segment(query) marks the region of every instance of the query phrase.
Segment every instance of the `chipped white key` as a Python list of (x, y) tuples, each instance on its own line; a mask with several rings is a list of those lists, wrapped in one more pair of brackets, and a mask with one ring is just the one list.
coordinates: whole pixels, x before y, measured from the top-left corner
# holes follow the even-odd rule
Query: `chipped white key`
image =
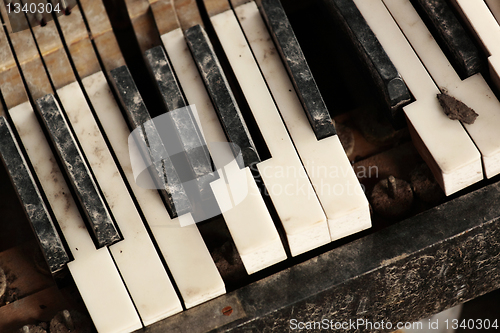
[(43, 189), (70, 249), (74, 259), (68, 266), (88, 310), (97, 329), (101, 333), (110, 333), (129, 332), (141, 328), (142, 324), (107, 247), (97, 250), (79, 213), (78, 208), (74, 200), (41, 129), (35, 114), (29, 102), (26, 102), (10, 109), (9, 113), (16, 127)]
[[(229, 186), (225, 186), (223, 177), (213, 183), (212, 187), (222, 209), (224, 218), (247, 272), (250, 274), (286, 259), (286, 255), (274, 224), (248, 167), (242, 170), (247, 181), (248, 195), (236, 205), (228, 203), (228, 193), (232, 194), (230, 187), (239, 185), (228, 178)], [(189, 104), (194, 104), (197, 108), (201, 126), (209, 149), (217, 169), (221, 170), (234, 167), (231, 165), (225, 165), (229, 159), (221, 158), (220, 154), (214, 154), (213, 144), (227, 141), (211, 101), (186, 43), (181, 28), (162, 35), (162, 40)], [(227, 204), (229, 209), (224, 210)], [(235, 174), (229, 172), (230, 176)], [(247, 238), (247, 234), (252, 236)]]
[(243, 30), (264, 77), (277, 105), (289, 133), (326, 214), (332, 239), (335, 240), (371, 227), (371, 222), (368, 202), (337, 136), (329, 137), (318, 141), (308, 121), (302, 106), (294, 90), (293, 85), (274, 45), (264, 22), (254, 1), (234, 8)]
[(479, 115), (474, 124), (463, 124), (470, 136), (481, 153), (484, 172), (487, 179), (500, 173), (500, 103), (485, 81), (481, 74), (477, 74), (462, 81), (459, 77), (411, 4), (409, 0), (383, 0), (389, 10), (429, 73), (441, 90), (447, 90), (448, 94), (457, 98), (476, 111)]
[[(190, 214), (185, 215), (175, 219), (171, 219), (157, 191), (143, 188), (136, 184), (133, 173), (129, 154), (128, 139), (130, 132), (105, 78), (103, 72), (98, 72), (83, 79), (82, 82), (121, 167), (145, 217), (184, 301), (187, 309), (225, 293), (225, 287), (221, 277)], [(187, 219), (186, 226), (182, 228), (179, 219)]]
[(449, 119), (444, 113), (435, 95), (440, 92), (407, 41), (381, 0), (371, 1), (353, 0), (407, 84), (416, 101), (404, 107), (414, 144), (433, 172), (436, 179), (440, 184), (447, 196), (454, 193), (478, 181), (483, 178), (480, 153), (460, 123)]
[(286, 232), (292, 255), (298, 255), (327, 243), (331, 241), (328, 225), (325, 214), (304, 169), (258, 67), (243, 33), (232, 10), (228, 10), (211, 17), (211, 21), (247, 101), (272, 157), (256, 165), (258, 169)]
[(451, 0), (452, 3), (468, 24), (477, 39), (485, 51), (490, 56), (488, 59), (491, 78), (498, 89), (500, 89), (500, 26), (484, 1), (485, 0)]

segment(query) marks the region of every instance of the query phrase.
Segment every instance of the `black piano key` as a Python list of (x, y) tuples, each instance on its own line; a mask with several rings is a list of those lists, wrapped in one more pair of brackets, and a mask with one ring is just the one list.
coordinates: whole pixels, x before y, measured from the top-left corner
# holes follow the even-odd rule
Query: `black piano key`
[[(208, 91), (225, 132), (230, 142), (233, 143), (232, 147), (239, 147), (243, 161), (236, 159), (240, 167), (248, 166), (261, 161), (242, 115), (212, 46), (206, 33), (199, 24), (190, 28), (185, 31), (185, 37), (203, 80)], [(239, 152), (234, 151), (235, 158)]]
[(48, 94), (36, 100), (37, 109), (49, 134), (50, 138), (54, 145), (57, 153), (68, 176), (71, 184), (82, 207), (96, 240), (98, 247), (108, 246), (120, 240), (121, 238), (117, 228), (114, 223), (103, 199), (79, 148), (64, 117), (60, 108), (52, 94)]
[(169, 212), (172, 218), (185, 214), (192, 211), (190, 202), (177, 171), (174, 166), (170, 157), (154, 124), (129, 71), (126, 66), (122, 66), (111, 71), (112, 82), (115, 88), (119, 98), (126, 112), (126, 117), (130, 126), (138, 136), (134, 138), (144, 158), (152, 164), (149, 169), (154, 182), (165, 200)]
[(31, 224), (48, 265), (51, 273), (55, 273), (64, 267), (70, 260), (59, 235), (50, 216), (47, 208), (43, 200), (40, 192), (18, 145), (11, 129), (4, 117), (0, 117), (0, 157), (10, 176), (10, 178)]
[[(190, 171), (191, 175), (190, 179), (196, 179), (197, 187), (196, 191), (198, 195), (194, 196), (190, 195), (188, 187), (186, 190), (194, 206), (196, 204), (192, 201), (199, 196), (203, 201), (212, 200), (213, 195), (209, 183), (219, 177), (213, 171), (210, 155), (205, 141), (196, 120), (191, 107), (187, 105), (165, 52), (162, 46), (158, 46), (145, 52), (146, 61), (151, 74), (162, 97), (162, 100), (169, 113), (156, 117), (154, 121), (158, 129), (157, 122), (161, 122), (163, 128), (171, 127), (171, 129), (159, 131), (159, 134), (169, 153), (177, 170), (182, 168)], [(169, 145), (168, 142), (173, 142), (177, 140), (172, 140), (171, 133), (177, 136), (180, 143), (177, 147)], [(179, 159), (175, 159), (173, 154), (181, 154), (186, 158)]]
[(322, 0), (333, 17), (339, 22), (355, 47), (362, 60), (366, 65), (387, 108), (391, 112), (387, 114), (388, 118), (398, 127), (402, 126), (405, 122), (402, 107), (412, 101), (412, 97), (410, 92), (402, 78), (364, 18), (352, 0)]
[[(201, 177), (213, 171), (207, 146), (190, 107), (186, 103), (176, 79), (175, 78), (171, 66), (165, 53), (161, 45), (146, 51), (145, 54), (148, 66), (162, 96), (162, 99), (168, 111), (178, 136), (183, 146), (182, 149), (186, 154), (194, 173), (195, 177)], [(164, 131), (160, 131), (161, 136)]]
[(460, 76), (464, 79), (477, 73), (483, 69), (483, 65), (480, 52), (464, 28), (459, 21), (452, 9), (448, 4), (446, 0), (412, 0), (412, 2), (434, 37), (438, 42), (451, 63)]
[(148, 67), (152, 75), (155, 79), (156, 84), (163, 98), (163, 101), (168, 111), (172, 111), (186, 106), (186, 102), (176, 79), (174, 76), (172, 68), (164, 50), (161, 45), (145, 51), (145, 59), (146, 57)]
[(318, 140), (331, 136), (336, 134), (334, 123), (330, 115), (319, 90), (288, 19), (284, 10), (279, 0), (262, 0), (259, 5), (261, 13), (265, 20), (276, 45), (285, 63), (287, 69), (308, 117), (310, 123)]

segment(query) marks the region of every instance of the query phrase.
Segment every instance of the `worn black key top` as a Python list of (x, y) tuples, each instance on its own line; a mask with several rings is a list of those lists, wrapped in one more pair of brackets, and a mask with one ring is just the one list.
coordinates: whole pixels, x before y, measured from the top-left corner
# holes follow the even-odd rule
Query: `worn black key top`
[(285, 63), (287, 69), (308, 117), (310, 123), (318, 140), (337, 134), (336, 133), (335, 127), (308, 65), (285, 12), (279, 0), (263, 0), (258, 2), (259, 9), (264, 18), (277, 47)]
[[(162, 46), (158, 46), (145, 52), (145, 54), (149, 68), (160, 92), (165, 106), (169, 112), (169, 119), (171, 119), (182, 146), (182, 150), (186, 155), (192, 169), (195, 177), (201, 177), (213, 171), (208, 150), (206, 144), (190, 107), (186, 103), (179, 86), (174, 76), (172, 69)], [(166, 131), (160, 131), (163, 140), (162, 134)], [(167, 144), (165, 139), (163, 144)], [(170, 152), (169, 147), (166, 150)]]
[(16, 141), (13, 133), (5, 118), (0, 116), (0, 157), (10, 176), (12, 182), (38, 240), (40, 246), (51, 273), (55, 273), (64, 267), (66, 263), (70, 260), (44, 202), (27, 164)]
[(412, 2), (436, 40), (438, 42), (459, 75), (464, 79), (481, 71), (483, 67), (483, 63), (481, 59), (481, 55), (478, 49), (461, 24), (446, 0), (412, 0)]
[(128, 69), (125, 65), (111, 71), (112, 82), (118, 94), (120, 101), (126, 112), (126, 117), (133, 132), (134, 138), (145, 160), (151, 163), (149, 170), (157, 189), (159, 189), (166, 202), (168, 211), (172, 218), (185, 214), (192, 211), (190, 202), (177, 172), (157, 130)]
[(186, 30), (185, 35), (186, 40), (207, 89), (212, 100), (227, 137), (230, 142), (234, 144), (232, 147), (239, 147), (243, 161), (237, 158), (239, 152), (234, 151), (233, 153), (240, 167), (245, 167), (261, 161), (240, 110), (236, 102), (232, 92), (211, 44), (204, 30), (199, 24)]
[[(144, 52), (148, 67), (160, 93), (165, 106), (168, 112), (154, 118), (155, 125), (167, 130), (158, 131), (176, 169), (183, 169), (189, 172), (191, 181), (197, 185), (189, 187), (184, 180), (186, 190), (193, 206), (196, 206), (199, 197), (204, 203), (204, 212), (208, 213), (207, 209), (213, 207), (218, 211), (209, 213), (214, 216), (220, 213), (209, 183), (218, 178), (213, 172), (210, 155), (204, 139), (196, 120), (191, 107), (187, 105), (174, 74), (166, 54), (161, 45)], [(178, 139), (180, 143), (179, 147), (169, 145), (169, 142), (178, 141), (173, 139)], [(191, 194), (190, 189), (194, 189), (195, 193)], [(174, 158), (180, 155), (186, 158)], [(200, 213), (200, 208), (194, 210)], [(178, 138), (171, 138), (175, 134)], [(199, 214), (195, 214), (197, 219)], [(211, 200), (212, 204), (207, 203)]]
[(387, 108), (390, 112), (387, 116), (397, 127), (403, 126), (405, 122), (404, 115), (402, 107), (412, 101), (412, 97), (405, 83), (373, 32), (361, 14), (352, 0), (323, 0), (331, 15), (337, 19), (352, 42), (361, 58), (365, 63)]
[(72, 186), (81, 205), (97, 242), (98, 247), (108, 246), (120, 240), (121, 237), (115, 225), (88, 167), (67, 123), (57, 102), (51, 93), (40, 98), (36, 101), (37, 109), (49, 134), (50, 138), (54, 145)]

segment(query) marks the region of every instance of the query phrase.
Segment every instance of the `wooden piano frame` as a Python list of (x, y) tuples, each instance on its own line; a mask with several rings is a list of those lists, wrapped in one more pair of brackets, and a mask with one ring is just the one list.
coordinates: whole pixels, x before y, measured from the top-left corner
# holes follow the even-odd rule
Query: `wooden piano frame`
[(499, 181), (473, 192), (462, 196), (387, 228), (344, 245), (213, 300), (156, 323), (142, 330), (149, 333), (178, 332), (242, 332), (283, 332), (289, 330), (291, 318), (303, 322), (329, 320), (336, 322), (347, 322), (365, 319), (373, 323), (382, 321), (391, 323), (416, 321), (489, 292), (500, 287), (500, 186)]
[[(323, 253), (322, 249), (304, 255), (298, 264), (280, 271), (278, 267), (270, 270), (277, 272), (253, 283), (149, 326), (139, 331), (147, 333), (182, 332), (282, 332), (290, 330), (290, 320), (295, 319), (301, 322), (320, 321), (346, 322), (365, 319), (371, 322), (409, 322), (418, 320), (500, 288), (500, 184), (498, 177), (491, 181), (482, 181), (489, 184), (389, 227), (357, 239), (353, 237), (334, 243), (335, 248)], [(260, 276), (270, 272), (266, 270)]]

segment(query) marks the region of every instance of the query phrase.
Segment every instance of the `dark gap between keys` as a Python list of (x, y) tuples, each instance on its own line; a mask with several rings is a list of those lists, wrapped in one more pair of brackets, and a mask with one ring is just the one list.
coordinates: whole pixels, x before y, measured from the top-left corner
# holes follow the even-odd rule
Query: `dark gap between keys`
[(136, 37), (133, 26), (129, 17), (124, 0), (108, 0), (103, 2), (119, 46), (126, 63), (146, 106), (152, 118), (162, 113), (156, 111), (161, 102), (155, 92), (154, 83), (150, 80), (148, 75), (145, 75), (148, 71), (147, 67)]

